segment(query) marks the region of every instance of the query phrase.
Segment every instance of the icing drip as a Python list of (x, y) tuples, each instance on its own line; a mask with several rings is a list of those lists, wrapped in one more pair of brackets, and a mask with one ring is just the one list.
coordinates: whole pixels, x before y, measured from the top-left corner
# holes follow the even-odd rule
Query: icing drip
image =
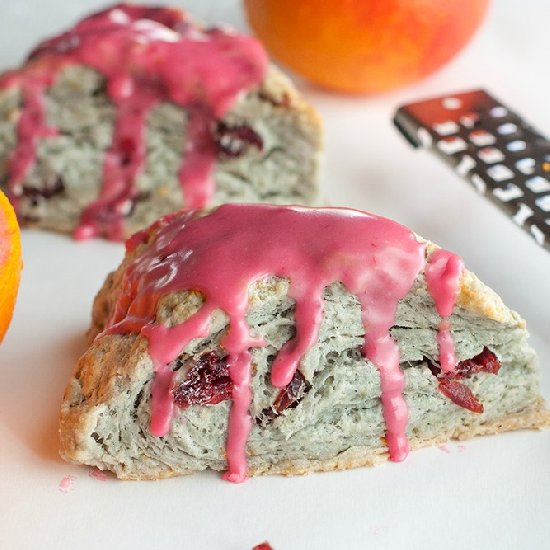
[(111, 92), (111, 95), (118, 107), (114, 130), (112, 145), (105, 154), (103, 164), (103, 182), (99, 198), (85, 209), (81, 216), (80, 225), (74, 233), (75, 238), (82, 239), (96, 236), (102, 228), (107, 237), (113, 240), (122, 240), (124, 236), (123, 216), (131, 210), (132, 200), (137, 196), (137, 191), (134, 187), (135, 180), (142, 168), (145, 159), (144, 132), (149, 107), (154, 104), (154, 98), (149, 98), (137, 95), (131, 99), (127, 99), (123, 91)]
[(58, 135), (57, 129), (47, 126), (44, 113), (42, 91), (49, 79), (41, 77), (25, 82), (21, 90), (26, 105), (17, 123), (17, 144), (10, 155), (8, 163), (8, 171), (9, 175), (8, 188), (11, 192), (9, 198), (17, 209), (18, 199), (23, 193), (22, 183), (29, 173), (35, 161), (36, 147), (39, 139)]
[(215, 166), (216, 152), (216, 147), (212, 130), (214, 123), (214, 117), (197, 107), (189, 111), (189, 117), (187, 125), (187, 138), (185, 146), (185, 153), (186, 161), (182, 164), (179, 174), (180, 182), (186, 182), (186, 206), (191, 209), (201, 209), (207, 205), (214, 192), (214, 185), (213, 174)]
[(439, 325), (437, 338), (441, 370), (445, 372), (453, 371), (456, 365), (456, 358), (453, 338), (451, 332), (450, 318), (460, 290), (460, 280), (464, 267), (462, 260), (457, 255), (442, 249), (438, 249), (431, 254), (425, 269), (425, 276), (428, 290), (433, 298), (438, 312), (442, 319)]
[(61, 492), (66, 493), (70, 492), (73, 488), (74, 480), (73, 476), (69, 475), (67, 475), (63, 477), (59, 483), (58, 487)]
[[(425, 245), (418, 242), (411, 231), (393, 221), (350, 209), (286, 207), (228, 204), (203, 217), (191, 212), (181, 212), (162, 219), (151, 230), (138, 233), (126, 245), (130, 252), (143, 243), (148, 243), (126, 270), (123, 284), (106, 333), (140, 332), (149, 340), (149, 351), (156, 371), (152, 399), (152, 432), (160, 436), (168, 434), (173, 408), (171, 361), (177, 358), (193, 338), (207, 335), (213, 311), (222, 310), (228, 317), (228, 330), (220, 342), (226, 351), (233, 388), (227, 443), (227, 479), (238, 483), (246, 478), (246, 442), (251, 429), (250, 348), (265, 344), (250, 332), (246, 319), (249, 285), (272, 274), (289, 280), (289, 296), (295, 300), (296, 335), (283, 346), (273, 364), (271, 378), (274, 385), (282, 389), (290, 382), (304, 354), (316, 343), (322, 318), (324, 288), (338, 281), (359, 298), (366, 335), (362, 353), (376, 365), (380, 373), (383, 413), (387, 428), (386, 438), (391, 460), (403, 460), (409, 451), (405, 431), (409, 413), (403, 397), (404, 377), (399, 365), (399, 349), (390, 334), (398, 303), (410, 290), (425, 261)], [(203, 304), (187, 321), (169, 328), (155, 322), (159, 299), (170, 292), (193, 290), (203, 294)]]
[(225, 114), (238, 95), (261, 82), (267, 66), (267, 57), (261, 45), (254, 39), (219, 29), (201, 30), (192, 26), (178, 10), (121, 4), (86, 18), (70, 30), (39, 45), (31, 54), (29, 63), (19, 71), (12, 71), (0, 78), (0, 89), (21, 85), (23, 92), (23, 108), (18, 124), (18, 141), (10, 158), (8, 192), (12, 201), (21, 195), (20, 186), (36, 162), (36, 147), (39, 140), (56, 135), (56, 131), (45, 126), (44, 94), (64, 67), (75, 64), (88, 66), (100, 72), (106, 79), (108, 93), (116, 107), (115, 125), (111, 147), (106, 151), (103, 163), (102, 184), (98, 199), (84, 210), (75, 238), (87, 238), (103, 234), (114, 240), (122, 240), (124, 232), (123, 218), (128, 215), (138, 194), (136, 180), (143, 169), (146, 156), (145, 133), (147, 118), (152, 108), (164, 100), (188, 109), (187, 137), (179, 178), (186, 205), (191, 208), (205, 208), (214, 193), (213, 175), (216, 157), (214, 134), (215, 120)]

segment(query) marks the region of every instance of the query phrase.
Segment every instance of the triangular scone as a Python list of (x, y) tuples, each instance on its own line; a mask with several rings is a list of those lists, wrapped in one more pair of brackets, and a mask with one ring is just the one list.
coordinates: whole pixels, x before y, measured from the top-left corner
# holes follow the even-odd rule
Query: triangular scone
[(126, 479), (156, 479), (210, 468), (226, 472), (227, 479), (241, 482), (248, 474), (273, 473), (294, 474), (375, 464), (388, 458), (403, 460), (410, 448), (507, 430), (544, 427), (550, 419), (540, 394), (535, 352), (528, 346), (525, 322), (461, 264), (460, 258), (425, 242), (397, 223), (353, 210), (241, 205), (225, 205), (208, 214), (177, 213), (128, 240), (126, 257), (117, 271), (110, 275), (95, 300), (91, 333), (96, 338), (79, 362), (66, 391), (61, 414), (61, 455), (69, 461), (96, 466)]
[(20, 68), (0, 74), (0, 187), (12, 201), (22, 225), (73, 233), (80, 239), (97, 235), (117, 240), (149, 225), (158, 217), (183, 207), (198, 209), (229, 202), (267, 202), (281, 204), (318, 204), (318, 169), (322, 143), (321, 118), (286, 77), (270, 63), (260, 42), (223, 26), (204, 28), (178, 8), (133, 4), (115, 5), (85, 17), (63, 33), (39, 43)]

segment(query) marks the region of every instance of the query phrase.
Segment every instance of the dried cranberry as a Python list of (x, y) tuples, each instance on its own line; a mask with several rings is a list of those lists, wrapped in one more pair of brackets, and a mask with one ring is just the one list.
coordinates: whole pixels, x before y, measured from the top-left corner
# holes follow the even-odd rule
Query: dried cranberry
[(61, 194), (65, 193), (65, 187), (62, 178), (59, 176), (57, 176), (51, 185), (47, 184), (42, 188), (38, 188), (27, 186), (23, 186), (22, 192), (23, 196), (33, 199), (39, 198), (48, 199)]
[(250, 127), (246, 125), (239, 125), (231, 126), (222, 121), (218, 121), (215, 131), (215, 138), (219, 152), (230, 157), (238, 157), (245, 153), (249, 147), (254, 147), (261, 151), (263, 150), (263, 141), (259, 134)]
[(192, 405), (214, 405), (231, 398), (233, 385), (229, 375), (229, 369), (225, 358), (219, 356), (216, 352), (212, 351), (202, 354), (187, 374), (186, 380), (174, 390), (173, 395), (175, 404), (181, 408), (186, 408)]
[(297, 406), (299, 400), (303, 397), (306, 392), (306, 387), (309, 386), (301, 372), (297, 370), (294, 375), (291, 381), (284, 390), (279, 393), (272, 406), (272, 408), (280, 414), (284, 410), (288, 408), (292, 408)]
[(499, 361), (495, 354), (490, 351), (485, 347), (482, 352), (472, 359), (466, 360), (461, 362), (456, 366), (455, 373), (462, 378), (466, 378), (471, 376), (480, 372), (484, 372), (492, 374), (497, 374), (501, 366)]
[(295, 408), (303, 397), (309, 390), (311, 386), (305, 379), (303, 374), (297, 369), (290, 383), (284, 389), (280, 391), (271, 407), (263, 409), (260, 415), (256, 420), (257, 424), (265, 426), (269, 422), (281, 414), (285, 410), (289, 408)]
[(22, 214), (18, 213), (17, 215), (19, 224), (24, 227), (26, 227), (31, 226), (40, 222), (41, 221), (41, 217), (35, 215), (27, 214)]
[(463, 385), (459, 381), (470, 377), (481, 372), (497, 375), (501, 365), (495, 354), (485, 347), (481, 353), (470, 359), (459, 362), (456, 366), (454, 371), (443, 373), (439, 367), (430, 361), (427, 364), (433, 375), (437, 377), (439, 391), (457, 405), (476, 413), (482, 413), (484, 409), (483, 405), (467, 386)]
[(438, 388), (441, 393), (447, 397), (454, 403), (459, 406), (469, 410), (475, 413), (482, 413), (484, 410), (483, 404), (479, 402), (477, 398), (470, 389), (470, 388), (461, 383), (456, 380), (445, 378), (439, 381)]
[(252, 550), (273, 550), (271, 546), (268, 542), (264, 542), (255, 546), (254, 546)]

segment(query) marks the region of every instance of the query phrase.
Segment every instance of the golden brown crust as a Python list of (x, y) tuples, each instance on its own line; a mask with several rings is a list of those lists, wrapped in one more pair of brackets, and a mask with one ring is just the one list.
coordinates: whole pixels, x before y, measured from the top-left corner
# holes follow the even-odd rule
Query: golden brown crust
[(300, 93), (289, 78), (272, 64), (270, 67), (262, 84), (261, 88), (263, 93), (274, 101), (283, 105), (287, 104), (293, 108), (302, 112), (312, 127), (316, 127), (318, 131), (317, 136), (319, 140), (317, 144), (319, 150), (323, 148), (324, 142), (323, 121), (320, 115), (317, 111)]
[(525, 328), (525, 322), (519, 314), (509, 309), (503, 302), (499, 295), (480, 281), (475, 274), (469, 271), (465, 270), (461, 280), (460, 292), (457, 301), (457, 305), (468, 311), (493, 320), (502, 324), (513, 326), (520, 328)]
[(59, 433), (60, 439), (60, 455), (69, 462), (83, 463), (87, 454), (89, 436), (97, 422), (97, 417), (119, 391), (119, 382), (121, 378), (133, 376), (138, 366), (138, 358), (146, 354), (147, 344), (143, 337), (132, 335), (106, 335), (91, 346), (79, 360), (72, 376), (66, 388), (61, 408)]

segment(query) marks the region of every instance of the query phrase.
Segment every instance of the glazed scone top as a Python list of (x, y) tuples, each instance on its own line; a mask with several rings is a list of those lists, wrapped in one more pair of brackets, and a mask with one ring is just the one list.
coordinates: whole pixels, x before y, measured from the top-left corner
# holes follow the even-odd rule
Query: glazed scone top
[(35, 163), (37, 140), (57, 135), (57, 128), (47, 127), (43, 99), (44, 92), (53, 84), (60, 70), (71, 64), (88, 66), (98, 71), (106, 78), (107, 92), (117, 109), (112, 143), (103, 160), (102, 188), (98, 198), (84, 210), (75, 236), (81, 239), (102, 234), (119, 241), (123, 234), (123, 217), (128, 211), (137, 192), (135, 181), (143, 166), (145, 158), (145, 127), (148, 114), (160, 101), (169, 101), (188, 110), (186, 149), (179, 176), (187, 208), (204, 208), (214, 192), (213, 173), (217, 152), (213, 132), (214, 121), (229, 109), (239, 94), (259, 84), (266, 74), (267, 57), (261, 45), (255, 39), (221, 28), (200, 29), (191, 22), (182, 11), (170, 8), (120, 4), (85, 18), (68, 31), (42, 43), (30, 54), (28, 63), (21, 69), (5, 73), (0, 79), (0, 89), (20, 86), (24, 103), (17, 127), (17, 143), (9, 159), (9, 178), (7, 185), (9, 197), (16, 206), (22, 191), (22, 182)]
[[(414, 233), (393, 221), (355, 210), (338, 208), (277, 207), (266, 205), (225, 205), (204, 216), (193, 212), (180, 212), (162, 219), (150, 229), (137, 234), (127, 242), (128, 252), (136, 252), (125, 269), (124, 280), (104, 333), (140, 333), (148, 339), (148, 348), (155, 370), (151, 407), (153, 435), (164, 436), (169, 430), (174, 403), (171, 395), (174, 373), (170, 365), (193, 338), (208, 336), (213, 315), (221, 309), (228, 318), (228, 330), (221, 343), (226, 352), (233, 388), (227, 443), (228, 479), (239, 482), (246, 478), (246, 444), (251, 425), (249, 413), (251, 365), (249, 348), (264, 345), (249, 330), (246, 320), (250, 285), (272, 274), (289, 280), (289, 296), (295, 300), (296, 335), (285, 344), (273, 363), (271, 377), (273, 386), (284, 388), (290, 383), (303, 356), (316, 343), (323, 314), (323, 291), (329, 284), (340, 282), (359, 299), (366, 336), (362, 353), (379, 368), (387, 442), (392, 460), (403, 460), (409, 451), (405, 432), (408, 415), (403, 395), (404, 377), (399, 365), (399, 349), (390, 334), (399, 301), (408, 294), (422, 270), (431, 281), (428, 288), (437, 306), (445, 315), (452, 310), (459, 291), (462, 262), (453, 254), (441, 251), (426, 262), (426, 244), (418, 240)], [(157, 320), (157, 308), (163, 297), (179, 291), (195, 291), (203, 295), (203, 302), (195, 313), (183, 323), (168, 327)], [(455, 368), (449, 322), (442, 322), (440, 346), (447, 358), (446, 370)]]

